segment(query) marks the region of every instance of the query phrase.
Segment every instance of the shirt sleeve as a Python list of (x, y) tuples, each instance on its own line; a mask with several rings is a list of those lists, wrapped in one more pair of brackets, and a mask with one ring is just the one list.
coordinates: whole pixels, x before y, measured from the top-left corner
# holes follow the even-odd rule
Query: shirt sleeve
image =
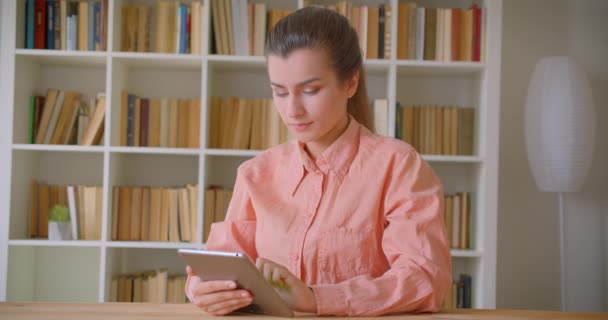
[(443, 187), (431, 168), (414, 150), (401, 159), (397, 159), (392, 172), (386, 180), (384, 202), (385, 227), (382, 239), (382, 248), (391, 268), (377, 279), (365, 274), (336, 284), (315, 285), (311, 287), (315, 295), (319, 315), (360, 316), (375, 316), (384, 314), (408, 312), (437, 312), (451, 284), (451, 259), (448, 239), (443, 217), (444, 204)]
[[(232, 197), (227, 212), (225, 220), (221, 222), (217, 222), (212, 224), (208, 239), (205, 245), (205, 249), (211, 250), (237, 252), (246, 253), (254, 262), (257, 258), (257, 251), (255, 247), (256, 218), (248, 191), (248, 186), (246, 182), (246, 170), (244, 165), (239, 167)], [(189, 285), (190, 283), (190, 277), (188, 277), (185, 288), (186, 294), (192, 302)]]

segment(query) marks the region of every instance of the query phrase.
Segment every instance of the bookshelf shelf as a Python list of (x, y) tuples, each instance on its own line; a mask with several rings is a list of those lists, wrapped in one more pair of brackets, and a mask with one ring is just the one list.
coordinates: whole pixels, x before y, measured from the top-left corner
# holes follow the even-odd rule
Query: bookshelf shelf
[(170, 155), (174, 155), (197, 156), (202, 152), (198, 149), (174, 148), (166, 148), (144, 147), (110, 147), (109, 150), (112, 153), (121, 154), (119, 153), (130, 154), (147, 154)]
[(161, 67), (167, 69), (200, 69), (203, 60), (202, 55), (182, 54), (147, 53), (123, 52), (114, 52), (110, 54), (114, 61), (119, 61), (128, 66), (150, 68), (156, 68)]
[(74, 240), (56, 241), (40, 239), (42, 240), (31, 239), (33, 240), (9, 240), (9, 246), (23, 246), (30, 247), (28, 246), (37, 247), (101, 247), (102, 243), (101, 241), (94, 241)]
[(96, 153), (101, 153), (105, 151), (104, 147), (96, 146), (89, 146), (67, 145), (47, 145), (25, 144), (13, 144), (13, 150), (34, 151), (44, 151), (67, 152), (73, 152)]
[(56, 64), (79, 65), (84, 66), (88, 65), (93, 66), (104, 66), (106, 63), (106, 59), (108, 55), (106, 52), (71, 51), (63, 50), (25, 49), (15, 49), (15, 55), (19, 57), (26, 57), (30, 59), (38, 61), (39, 63), (52, 64)]
[(414, 75), (439, 75), (443, 76), (452, 75), (475, 75), (480, 73), (486, 68), (485, 63), (477, 62), (451, 62), (429, 61), (398, 60), (396, 63), (398, 76), (407, 75), (409, 76)]
[[(25, 0), (0, 1), (3, 21), (0, 25), (0, 155), (0, 234), (0, 300), (55, 300), (101, 302), (109, 301), (111, 280), (115, 274), (163, 268), (177, 274), (184, 274), (183, 264), (174, 251), (179, 248), (204, 248), (204, 242), (111, 241), (115, 187), (181, 188), (186, 185), (198, 185), (195, 231), (200, 235), (204, 228), (205, 187), (213, 185), (229, 189), (233, 187), (238, 166), (263, 151), (212, 148), (210, 144), (211, 98), (270, 99), (272, 95), (268, 81), (265, 56), (215, 55), (211, 3), (218, 0), (201, 0), (203, 7), (200, 54), (188, 54), (122, 51), (122, 14), (124, 5), (151, 5), (150, 51), (155, 49), (158, 1), (138, 0), (108, 0), (107, 51), (78, 51), (25, 49)], [(419, 0), (416, 5), (428, 8), (469, 7), (476, 4), (486, 8), (485, 59), (481, 62), (452, 62), (398, 59), (398, 6), (411, 0), (357, 0), (350, 3), (357, 7), (387, 5), (393, 8), (389, 34), (390, 54), (384, 59), (366, 59), (364, 63), (369, 100), (386, 99), (388, 106), (388, 136), (397, 136), (398, 102), (401, 107), (417, 106), (474, 108), (473, 152), (456, 156), (420, 151), (442, 181), (446, 195), (466, 192), (471, 194), (472, 220), (470, 249), (451, 249), (454, 277), (463, 272), (473, 276), (473, 308), (495, 308), (496, 251), (499, 93), (502, 0)], [(101, 187), (101, 240), (53, 241), (30, 238), (29, 222), (30, 193), (33, 180), (51, 185), (81, 185)], [(121, 146), (122, 90), (145, 99), (200, 99), (200, 149)], [(31, 95), (45, 95), (48, 89), (76, 90), (88, 99), (103, 91), (106, 95), (106, 110), (103, 142), (96, 146), (29, 144)], [(338, 5), (340, 0), (249, 0), (266, 6), (266, 13), (276, 9), (297, 9), (307, 4)], [(67, 270), (75, 275), (48, 280), (41, 265), (51, 265), (51, 271)], [(77, 287), (61, 285), (76, 282)]]
[(482, 252), (474, 250), (464, 250), (452, 249), (451, 252), (452, 257), (465, 258), (480, 258), (483, 256)]
[(255, 150), (245, 150), (223, 149), (206, 149), (204, 152), (205, 155), (212, 156), (224, 156), (231, 157), (229, 156), (240, 157), (254, 157), (261, 153), (263, 151)]
[(483, 158), (476, 156), (454, 156), (434, 155), (423, 155), (423, 158), (427, 161), (433, 163), (433, 162), (440, 163), (470, 163), (477, 164), (483, 162)]
[(111, 248), (128, 248), (151, 249), (178, 249), (182, 248), (197, 249), (202, 249), (202, 244), (185, 243), (181, 242), (176, 243), (160, 242), (134, 241), (109, 241), (105, 243), (106, 247)]

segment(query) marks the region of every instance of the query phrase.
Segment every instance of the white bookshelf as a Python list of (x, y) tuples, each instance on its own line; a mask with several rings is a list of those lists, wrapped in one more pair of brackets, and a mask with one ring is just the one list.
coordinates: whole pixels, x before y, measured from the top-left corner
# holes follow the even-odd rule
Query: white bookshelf
[[(113, 274), (165, 267), (174, 273), (184, 273), (183, 265), (176, 255), (176, 248), (203, 248), (203, 243), (181, 243), (110, 241), (112, 186), (125, 184), (159, 186), (199, 184), (198, 232), (202, 232), (203, 189), (210, 183), (233, 187), (238, 165), (261, 152), (253, 150), (207, 149), (207, 105), (211, 96), (237, 96), (243, 98), (271, 98), (264, 58), (209, 55), (209, 10), (204, 20), (206, 24), (202, 55), (192, 55), (119, 52), (121, 8), (124, 4), (145, 2), (155, 5), (156, 1), (136, 0), (109, 0), (108, 48), (107, 52), (90, 52), (23, 49), (25, 0), (8, 0), (0, 3), (0, 151), (0, 301), (42, 301), (46, 300), (108, 302), (110, 281)], [(487, 8), (486, 44), (486, 61), (480, 63), (466, 62), (404, 61), (396, 59), (396, 19), (392, 19), (392, 59), (365, 61), (369, 99), (387, 98), (391, 107), (397, 103), (474, 106), (477, 110), (474, 156), (423, 155), (440, 177), (447, 192), (473, 191), (472, 250), (452, 250), (454, 277), (465, 271), (473, 276), (473, 308), (494, 308), (496, 292), (496, 236), (500, 55), (502, 0), (419, 0), (418, 4), (427, 7), (466, 7), (475, 2)], [(27, 239), (29, 184), (32, 179), (41, 179), (53, 184), (86, 184), (103, 186), (102, 238), (98, 241), (52, 241)], [(120, 92), (124, 89), (141, 96), (160, 97), (201, 98), (201, 149), (119, 147)], [(88, 97), (105, 91), (108, 104), (103, 145), (90, 147), (27, 144), (28, 98), (33, 94), (44, 94), (49, 87), (76, 90)], [(304, 0), (255, 0), (267, 3), (269, 8), (300, 8)], [(353, 3), (373, 5), (384, 3), (396, 8), (400, 0), (360, 0)], [(395, 108), (389, 108), (389, 132), (395, 133)], [(329, 3), (338, 1), (322, 0), (311, 3)], [(205, 0), (204, 4), (208, 9), (210, 0)]]

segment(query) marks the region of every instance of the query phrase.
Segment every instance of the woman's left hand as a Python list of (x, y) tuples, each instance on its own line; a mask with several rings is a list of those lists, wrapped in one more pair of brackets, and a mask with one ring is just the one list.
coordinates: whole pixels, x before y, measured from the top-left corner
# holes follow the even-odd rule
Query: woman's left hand
[(265, 279), (275, 286), (275, 290), (281, 297), (293, 310), (301, 312), (313, 313), (317, 313), (317, 306), (313, 291), (308, 286), (295, 276), (286, 268), (269, 260), (262, 258), (258, 258), (256, 262), (257, 267), (263, 275)]

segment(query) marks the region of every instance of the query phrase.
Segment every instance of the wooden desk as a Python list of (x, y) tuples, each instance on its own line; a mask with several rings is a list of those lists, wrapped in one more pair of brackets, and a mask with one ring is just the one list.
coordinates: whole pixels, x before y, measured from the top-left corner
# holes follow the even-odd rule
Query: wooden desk
[[(145, 320), (168, 319), (183, 320), (213, 318), (231, 320), (268, 319), (272, 320), (281, 318), (242, 314), (216, 318), (205, 314), (192, 305), (132, 303), (105, 303), (101, 304), (87, 303), (69, 303), (27, 302), (23, 303), (9, 302), (0, 304), (0, 319), (24, 320), (28, 319), (57, 320), (79, 320), (114, 319)], [(551, 311), (492, 310), (468, 310), (457, 309), (433, 314), (395, 315), (382, 317), (383, 320), (420, 320), (427, 319), (442, 320), (475, 319), (479, 320), (488, 319), (494, 320), (541, 319), (608, 319), (608, 313), (566, 313)], [(304, 315), (299, 315), (298, 319), (320, 319)], [(367, 320), (375, 318), (356, 318), (363, 320)]]

